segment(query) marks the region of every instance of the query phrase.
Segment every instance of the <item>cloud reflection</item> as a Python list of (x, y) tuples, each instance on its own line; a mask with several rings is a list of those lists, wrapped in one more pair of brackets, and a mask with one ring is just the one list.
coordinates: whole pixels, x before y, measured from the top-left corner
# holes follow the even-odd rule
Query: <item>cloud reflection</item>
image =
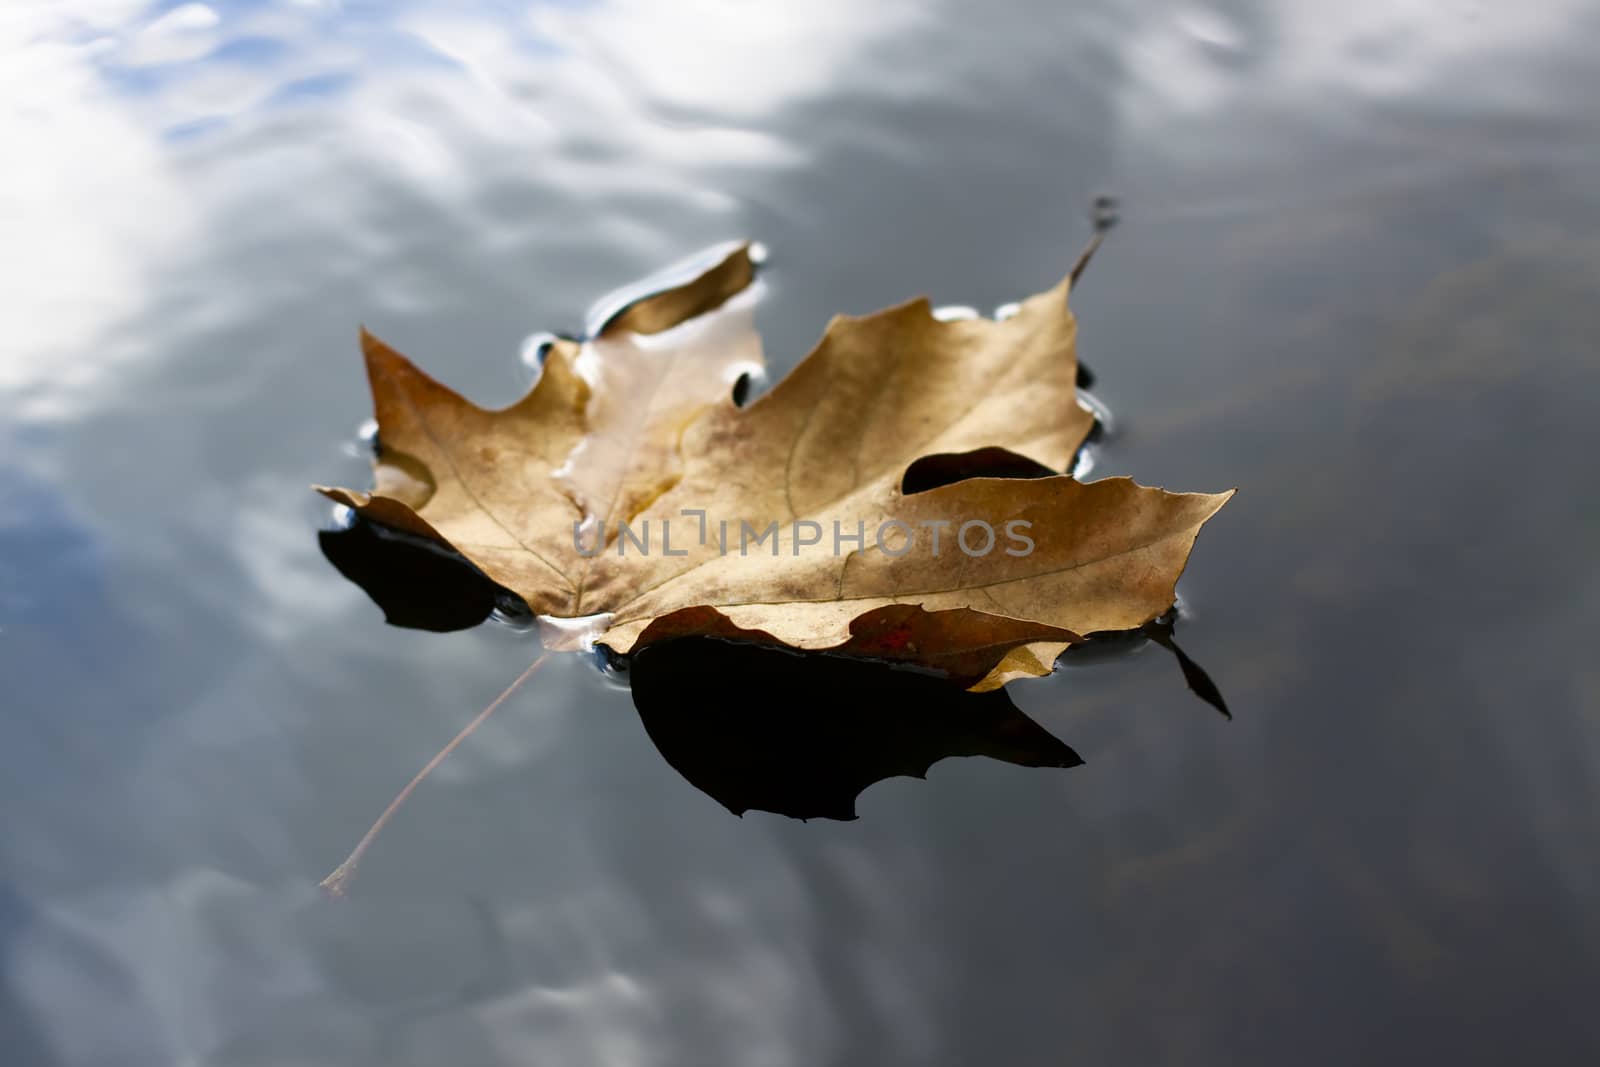
[[(364, 5), (62, 3), (36, 7), (0, 26), (0, 51), (11, 57), (0, 76), (0, 130), (11, 161), (0, 179), (0, 213), (17, 254), (4, 257), (0, 279), (8, 294), (0, 389), (23, 393), (29, 415), (62, 417), (95, 386), (103, 399), (115, 395), (103, 375), (154, 355), (130, 335), (150, 303), (151, 277), (172, 271), (241, 199), (273, 199), (281, 189), (327, 190), (331, 171), (356, 161), (384, 160), (449, 203), (465, 203), (469, 175), (504, 173), (569, 195), (677, 199), (702, 212), (727, 212), (734, 203), (703, 177), (713, 168), (790, 167), (805, 161), (805, 151), (750, 124), (788, 105), (839, 88), (874, 44), (917, 17), (918, 5), (899, 0), (865, 9), (830, 3), (828, 13), (766, 5), (715, 6), (700, 14), (618, 0), (614, 3), (506, 6), (403, 1), (378, 12)], [(316, 225), (337, 226), (361, 214), (353, 206), (319, 215)], [(653, 235), (635, 226), (629, 240), (648, 246)], [(602, 234), (623, 221), (596, 220)], [(671, 254), (664, 241), (645, 255)]]

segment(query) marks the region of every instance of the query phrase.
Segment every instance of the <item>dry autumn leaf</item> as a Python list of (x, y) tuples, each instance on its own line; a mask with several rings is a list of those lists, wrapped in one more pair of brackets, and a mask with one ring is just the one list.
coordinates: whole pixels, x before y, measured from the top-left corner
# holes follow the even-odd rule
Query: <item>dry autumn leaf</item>
[(752, 312), (759, 289), (748, 246), (738, 246), (688, 283), (634, 302), (583, 343), (559, 341), (549, 349), (539, 381), (524, 399), (504, 411), (485, 411), (440, 384), (372, 335), (361, 335), (380, 430), (373, 491), (320, 490), (365, 518), (456, 551), (544, 618), (588, 620), (588, 634), (622, 655), (667, 637), (715, 635), (899, 661), (939, 670), (978, 690), (1049, 672), (1057, 654), (1084, 633), (1137, 628), (1167, 610), (1197, 533), (1231, 494), (1174, 494), (1119, 478), (1083, 483), (1065, 475), (1028, 478), (966, 477), (921, 489), (902, 480), (910, 466), (992, 469), (995, 456), (1066, 470), (1094, 423), (1076, 397), (1075, 321), (1067, 303), (1070, 279), (1024, 302), (1008, 319), (940, 321), (924, 299), (861, 317), (835, 317), (818, 345), (785, 379), (745, 408), (733, 403), (733, 383), (762, 365)]

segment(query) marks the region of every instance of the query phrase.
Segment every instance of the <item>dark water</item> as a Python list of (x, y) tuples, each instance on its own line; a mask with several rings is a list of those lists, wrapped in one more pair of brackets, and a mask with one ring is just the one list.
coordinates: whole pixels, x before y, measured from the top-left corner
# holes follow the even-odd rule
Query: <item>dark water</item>
[[(22, 3), (1, 18), (0, 280), (0, 1058), (9, 1065), (1586, 1063), (1600, 1058), (1600, 672), (1593, 649), (1600, 584), (1600, 67), (1600, 12), (1591, 3), (949, 3), (302, 3)], [(715, 240), (754, 235), (773, 248), (763, 323), (770, 359), (791, 366), (835, 311), (863, 312), (916, 294), (986, 309), (1050, 285), (1084, 239), (1089, 199), (1109, 189), (1126, 216), (1076, 296), (1082, 351), (1117, 419), (1095, 471), (1183, 489), (1242, 489), (1203, 535), (1184, 583), (1179, 638), (1227, 694), (1231, 723), (1189, 696), (1171, 658), (1154, 646), (1012, 688), (1021, 709), (1087, 760), (1069, 771), (959, 758), (864, 791), (854, 823), (729, 814), (661, 758), (628, 697), (579, 657), (558, 658), (433, 778), (373, 851), (353, 896), (330, 905), (314, 887), (419, 762), (529, 663), (534, 639), (493, 624), (446, 636), (395, 629), (317, 550), (327, 510), (308, 483), (365, 484), (355, 428), (369, 412), (354, 333), (364, 323), (481, 402), (505, 402), (527, 385), (518, 345), (535, 329), (575, 329), (596, 295)]]

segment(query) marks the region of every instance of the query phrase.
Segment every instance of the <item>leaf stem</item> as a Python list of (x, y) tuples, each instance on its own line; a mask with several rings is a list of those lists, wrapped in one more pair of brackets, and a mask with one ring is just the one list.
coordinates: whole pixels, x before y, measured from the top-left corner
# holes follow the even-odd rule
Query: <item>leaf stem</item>
[(548, 652), (543, 652), (498, 696), (451, 739), (399, 792), (367, 831), (346, 859), (320, 883), (321, 888), (332, 896), (342, 896), (347, 892), (363, 856), (382, 830), (422, 781), (434, 770), (471, 734), (485, 721), (525, 682), (542, 666), (548, 656)]

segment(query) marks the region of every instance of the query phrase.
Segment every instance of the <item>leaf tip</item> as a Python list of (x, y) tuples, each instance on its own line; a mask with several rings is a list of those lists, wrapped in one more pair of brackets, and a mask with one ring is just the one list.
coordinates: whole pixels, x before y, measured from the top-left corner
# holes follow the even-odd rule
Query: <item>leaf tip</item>
[(335, 502), (353, 508), (359, 509), (371, 503), (372, 495), (368, 493), (317, 484), (312, 484), (310, 489)]
[(388, 349), (387, 345), (363, 323), (358, 328), (358, 335), (360, 347), (364, 355), (371, 356), (375, 353)]
[(370, 378), (376, 378), (379, 373), (389, 373), (400, 370), (414, 369), (407, 358), (372, 332), (363, 324), (359, 332), (360, 344)]

